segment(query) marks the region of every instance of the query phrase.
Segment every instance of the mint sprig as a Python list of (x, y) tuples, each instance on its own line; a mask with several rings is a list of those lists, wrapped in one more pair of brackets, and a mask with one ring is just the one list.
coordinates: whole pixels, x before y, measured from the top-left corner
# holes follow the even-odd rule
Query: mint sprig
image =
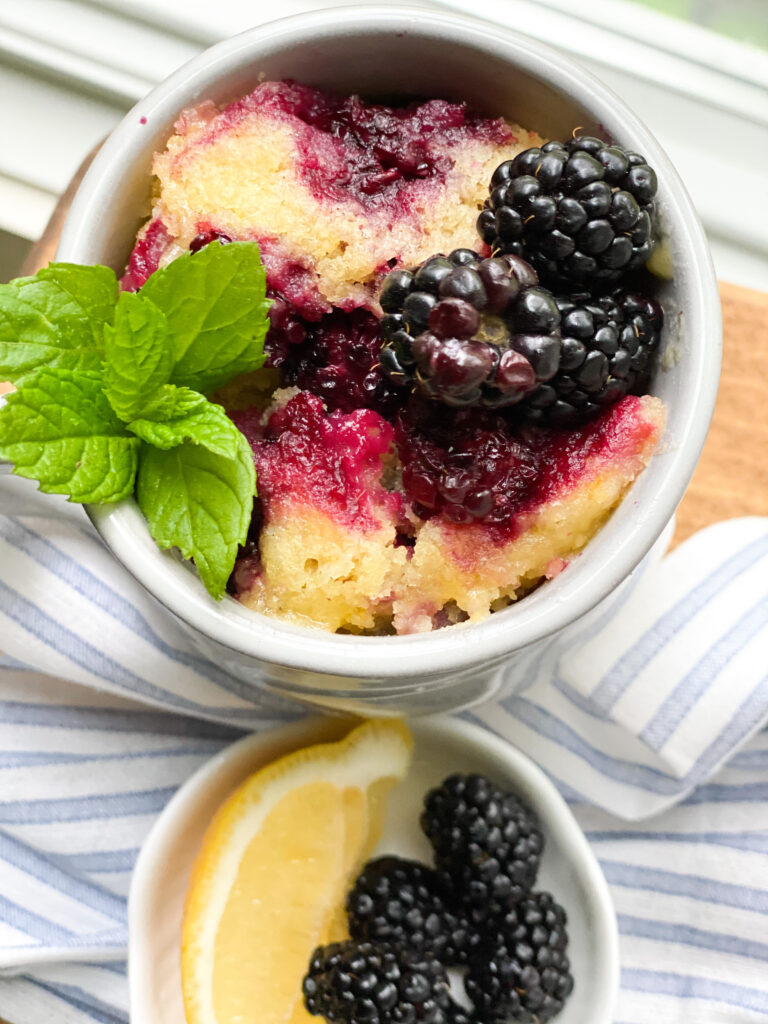
[[(155, 540), (161, 548), (178, 547), (184, 557), (193, 558), (205, 586), (214, 598), (222, 598), (239, 547), (244, 540), (251, 518), (255, 478), (252, 452), (244, 436), (232, 426), (239, 439), (234, 457), (227, 458), (193, 442), (186, 442), (167, 451), (148, 446), (142, 449), (136, 488), (137, 501)], [(222, 574), (221, 565), (228, 565), (228, 571)]]
[[(239, 443), (240, 433), (226, 414), (223, 408), (206, 400), (186, 409), (183, 403), (187, 401), (191, 402), (194, 396), (200, 397), (197, 393), (187, 389), (174, 389), (178, 399), (178, 415), (151, 416), (152, 409), (148, 415), (131, 421), (127, 426), (134, 434), (152, 446), (162, 450), (169, 450), (188, 442), (204, 447), (209, 451), (224, 457), (233, 457)], [(170, 412), (170, 404), (163, 412)]]
[(178, 547), (183, 556), (194, 560), (206, 588), (215, 598), (222, 598), (240, 544), (246, 541), (257, 477), (249, 444), (220, 407), (207, 399), (205, 394), (264, 365), (263, 344), (268, 325), (265, 275), (256, 243), (212, 244), (199, 253), (184, 255), (151, 276), (140, 292), (119, 294), (115, 274), (107, 267), (52, 264), (34, 276), (0, 286), (0, 379), (9, 379), (18, 386), (0, 410), (0, 457), (14, 462), (14, 473), (37, 480), (42, 491), (67, 495), (72, 502), (115, 503), (133, 492), (159, 547)]

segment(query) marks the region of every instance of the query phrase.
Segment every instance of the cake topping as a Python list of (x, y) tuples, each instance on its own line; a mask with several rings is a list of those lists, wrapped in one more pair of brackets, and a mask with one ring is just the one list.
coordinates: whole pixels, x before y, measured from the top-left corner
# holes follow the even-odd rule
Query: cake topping
[(205, 104), (181, 117), (163, 152), (157, 154), (153, 168), (158, 180), (152, 214), (167, 226), (171, 244), (185, 250), (195, 237), (211, 229), (231, 237), (258, 241), (271, 288), (285, 296), (308, 320), (336, 308), (374, 307), (374, 293), (380, 277), (391, 259), (420, 263), (435, 247), (448, 249), (474, 243), (477, 213), (494, 166), (541, 139), (498, 118), (483, 117), (462, 104), (437, 98), (394, 106), (368, 102), (357, 96), (340, 96), (296, 82), (261, 82), (252, 92), (218, 111)]
[(411, 402), (395, 423), (398, 451), (403, 467), (403, 486), (413, 511), (424, 520), (440, 514), (453, 523), (485, 522), (489, 524), (509, 524), (520, 509), (525, 508), (535, 489), (540, 469), (540, 455), (534, 448), (510, 428), (510, 424), (499, 414), (479, 409), (455, 411), (430, 403)]
[(386, 342), (380, 356), (385, 371), (396, 385), (414, 387), (423, 394), (453, 407), (481, 405), (491, 408), (513, 405), (556, 372), (560, 356), (560, 313), (551, 294), (539, 286), (535, 271), (516, 255), (485, 259), (469, 249), (458, 249), (446, 256), (433, 256), (413, 272), (405, 270), (394, 271), (385, 281), (379, 298), (386, 314), (381, 327)]
[(367, 310), (354, 310), (348, 313), (337, 310), (315, 323), (305, 323), (299, 337), (296, 320), (288, 314), (279, 312), (281, 327), (270, 331), (267, 342), (268, 363), (281, 369), (285, 384), (308, 390), (321, 398), (329, 411), (351, 412), (357, 409), (371, 409), (392, 420), (403, 403), (403, 394), (386, 375), (380, 361), (382, 341), (379, 319)]
[(657, 187), (656, 174), (641, 155), (592, 137), (577, 136), (567, 143), (553, 141), (527, 150), (499, 165), (492, 178), (490, 196), (478, 220), (478, 232), (494, 251), (522, 255), (532, 263), (544, 282), (583, 285), (616, 281), (624, 272), (643, 265), (654, 249), (651, 216)]
[(264, 414), (251, 410), (231, 415), (251, 444), (258, 471), (260, 497), (268, 503), (273, 514), (277, 513), (282, 502), (324, 510), (349, 528), (365, 531), (379, 527), (379, 505), (398, 512), (402, 501), (401, 495), (387, 492), (381, 483), (383, 460), (390, 450), (394, 436), (393, 426), (372, 410), (359, 409), (347, 414), (337, 412), (326, 415), (320, 398), (308, 392), (293, 393), (286, 391), (278, 396), (282, 404)]
[(587, 292), (558, 297), (556, 301), (561, 313), (563, 340), (558, 370), (554, 377), (531, 392), (521, 405), (521, 412), (532, 422), (563, 426), (584, 422), (628, 394), (642, 394), (648, 391), (654, 355), (658, 347), (663, 321), (663, 311), (657, 302), (636, 292), (621, 288), (606, 296), (591, 297)]

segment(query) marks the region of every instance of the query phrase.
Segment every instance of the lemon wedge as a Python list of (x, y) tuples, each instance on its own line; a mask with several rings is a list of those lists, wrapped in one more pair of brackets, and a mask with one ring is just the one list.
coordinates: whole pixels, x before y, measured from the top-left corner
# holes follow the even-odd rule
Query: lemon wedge
[(208, 829), (193, 871), (186, 902), (182, 932), (182, 975), (187, 1024), (318, 1024), (303, 1008), (301, 985), (312, 951), (319, 944), (345, 937), (344, 900), (353, 880), (380, 836), (388, 791), (406, 775), (413, 743), (407, 728), (397, 720), (377, 720), (355, 727), (343, 741), (306, 747), (271, 763), (246, 780), (219, 809)]

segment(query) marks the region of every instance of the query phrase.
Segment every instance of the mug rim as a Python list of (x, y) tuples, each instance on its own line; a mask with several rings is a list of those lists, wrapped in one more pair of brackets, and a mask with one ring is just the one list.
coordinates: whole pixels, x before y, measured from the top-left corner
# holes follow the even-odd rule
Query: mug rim
[(74, 199), (56, 258), (85, 263), (100, 214), (126, 163), (132, 164), (147, 147), (141, 119), (162, 119), (167, 127), (184, 107), (205, 97), (205, 90), (247, 60), (265, 56), (276, 45), (365, 33), (390, 34), (406, 31), (489, 53), (578, 100), (614, 136), (644, 153), (664, 183), (665, 215), (687, 273), (685, 316), (689, 336), (697, 339), (689, 354), (683, 430), (663, 459), (652, 459), (640, 478), (645, 486), (629, 532), (613, 537), (609, 528), (618, 508), (587, 545), (577, 565), (523, 600), (475, 624), (418, 634), (374, 637), (342, 635), (296, 625), (249, 610), (228, 596), (218, 605), (208, 596), (194, 570), (155, 546), (133, 498), (112, 506), (92, 506), (86, 509), (99, 534), (121, 564), (159, 601), (196, 632), (241, 655), (288, 669), (306, 671), (315, 685), (322, 674), (374, 681), (454, 673), (498, 660), (560, 631), (602, 601), (632, 572), (670, 521), (693, 473), (705, 439), (716, 398), (721, 352), (720, 304), (714, 272), (704, 233), (684, 185), (660, 145), (626, 104), (592, 74), (562, 53), (523, 35), (476, 18), (400, 5), (327, 8), (276, 20), (221, 41), (183, 65), (130, 110), (96, 156)]

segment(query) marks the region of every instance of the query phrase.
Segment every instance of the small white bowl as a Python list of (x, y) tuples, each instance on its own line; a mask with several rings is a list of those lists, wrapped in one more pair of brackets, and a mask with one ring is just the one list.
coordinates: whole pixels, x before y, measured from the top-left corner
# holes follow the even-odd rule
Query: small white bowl
[[(382, 839), (376, 853), (390, 852), (430, 862), (430, 848), (418, 825), (424, 793), (452, 772), (481, 772), (523, 797), (540, 817), (546, 841), (537, 888), (550, 891), (567, 911), (569, 923), (569, 951), (575, 983), (574, 992), (556, 1021), (560, 1024), (611, 1024), (619, 976), (617, 923), (609, 891), (597, 861), (567, 805), (541, 770), (513, 747), (476, 726), (457, 719), (422, 721), (411, 724), (415, 742), (413, 765), (405, 781), (392, 792)], [(350, 723), (331, 719), (306, 719), (266, 734), (247, 737), (222, 752), (196, 773), (172, 799), (149, 834), (136, 865), (129, 896), (129, 975), (131, 1024), (185, 1024), (180, 975), (180, 940), (183, 906), (191, 869), (206, 829), (217, 807), (248, 775), (271, 760), (309, 743), (341, 738)]]

